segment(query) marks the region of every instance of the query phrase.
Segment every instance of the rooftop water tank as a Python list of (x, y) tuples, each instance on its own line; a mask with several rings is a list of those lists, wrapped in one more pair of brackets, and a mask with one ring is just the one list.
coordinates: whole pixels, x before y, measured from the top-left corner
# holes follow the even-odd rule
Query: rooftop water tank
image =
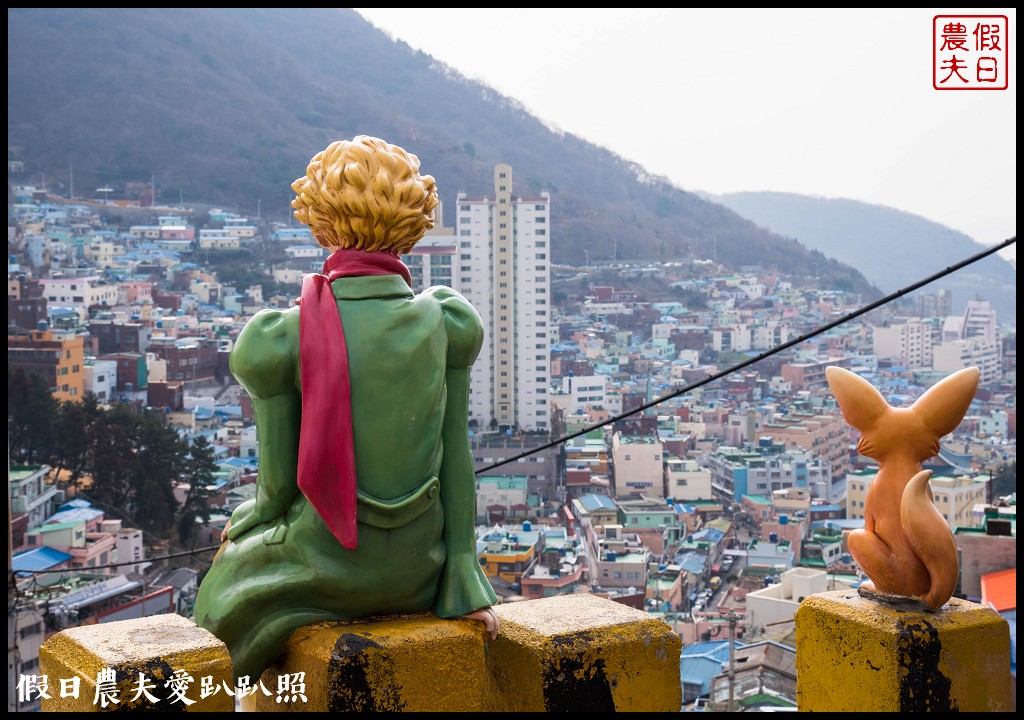
[(773, 543), (777, 543), (778, 541), (778, 537), (776, 533), (772, 532), (773, 533), (769, 533), (769, 542)]
[(530, 532), (532, 528), (532, 525), (530, 521), (524, 521), (523, 524), (523, 531), (526, 532)]
[(779, 517), (779, 521), (780, 525), (787, 525), (788, 523), (788, 516), (786, 515), (780, 515)]

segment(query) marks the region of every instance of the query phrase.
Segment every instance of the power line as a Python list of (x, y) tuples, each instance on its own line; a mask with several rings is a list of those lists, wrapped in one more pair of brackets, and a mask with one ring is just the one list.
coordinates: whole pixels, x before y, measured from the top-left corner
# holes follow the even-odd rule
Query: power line
[(76, 568), (63, 568), (48, 570), (27, 571), (11, 570), (15, 577), (26, 578), (51, 573), (84, 572), (90, 572), (96, 570), (109, 569), (131, 565), (137, 565), (190, 556), (212, 551), (219, 549), (221, 545), (216, 545), (150, 558), (144, 558), (111, 564)]
[[(790, 348), (893, 301), (928, 284), (970, 265), (1015, 243), (1015, 236), (984, 250), (921, 280), (907, 286), (805, 334), (781, 344), (759, 355), (744, 361), (673, 392), (601, 422), (476, 470), (475, 474), (500, 467), (606, 426), (624, 418), (634, 415), (668, 400), (687, 393)], [(78, 569), (84, 571), (120, 567), (196, 555), (218, 549), (220, 544), (203, 548), (152, 558)], [(45, 570), (41, 571), (16, 571), (17, 577), (30, 577), (51, 572), (63, 572), (60, 570)]]
[(897, 299), (907, 294), (999, 251), (1015, 243), (1015, 236), (923, 279), (885, 296), (842, 317), (807, 333), (779, 345), (757, 356), (750, 358), (728, 368), (659, 398), (645, 403), (633, 409), (534, 448), (512, 456), (476, 470), (475, 475), (497, 468), (576, 438), (684, 394), (738, 371), (823, 333)]

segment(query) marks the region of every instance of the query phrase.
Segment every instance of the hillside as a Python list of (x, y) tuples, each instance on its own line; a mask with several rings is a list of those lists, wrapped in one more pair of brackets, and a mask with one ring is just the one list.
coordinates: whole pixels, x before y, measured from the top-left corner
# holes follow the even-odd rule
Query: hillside
[[(857, 269), (873, 284), (888, 293), (940, 271), (1008, 238), (985, 238), (983, 247), (964, 234), (916, 215), (887, 207), (849, 200), (824, 198), (774, 192), (751, 192), (708, 196), (768, 230), (789, 237)], [(987, 299), (996, 310), (999, 321), (1016, 323), (1016, 272), (1014, 264), (997, 255), (992, 255), (923, 288), (918, 292), (932, 292), (943, 287), (951, 292), (954, 311), (961, 312), (969, 299)]]
[(162, 203), (212, 202), (277, 219), (287, 217), (291, 181), (304, 171), (308, 159), (331, 141), (364, 133), (382, 137), (419, 155), (425, 171), (437, 178), (445, 206), (452, 208), (457, 191), (484, 194), (493, 186), (493, 165), (504, 161), (513, 167), (513, 188), (521, 193), (552, 192), (553, 260), (573, 263), (586, 248), (590, 260), (665, 260), (708, 256), (713, 245), (717, 260), (732, 268), (757, 263), (802, 276), (819, 275), (827, 285), (879, 295), (859, 272), (746, 220), (728, 208), (677, 188), (615, 154), (566, 133), (554, 132), (514, 101), (387, 36), (350, 9), (13, 8), (8, 10), (8, 156), (25, 163), (25, 181), (44, 179), (81, 195), (129, 181), (154, 182)]

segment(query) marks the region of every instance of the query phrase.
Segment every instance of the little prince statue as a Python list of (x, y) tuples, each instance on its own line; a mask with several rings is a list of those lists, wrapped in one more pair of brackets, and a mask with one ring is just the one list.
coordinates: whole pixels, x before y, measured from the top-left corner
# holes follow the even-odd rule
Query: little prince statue
[(235, 509), (222, 537), (223, 544), (201, 584), (194, 608), (195, 621), (227, 644), (236, 678), (258, 678), (284, 647), (293, 631), (311, 623), (430, 611), (439, 617), (481, 619), (492, 639), (497, 635), (496, 596), (478, 562), (474, 529), (475, 479), (468, 430), (469, 371), (481, 348), (483, 329), (479, 314), (457, 291), (437, 285), (415, 295), (402, 255), (408, 253), (432, 225), (438, 199), (434, 177), (419, 174), (418, 157), (373, 136), (332, 143), (312, 158), (304, 176), (292, 183), (294, 214), (330, 252), (321, 274), (307, 274), (295, 307), (259, 311), (246, 323), (230, 355), (230, 372), (251, 397), (260, 445), (255, 497)]

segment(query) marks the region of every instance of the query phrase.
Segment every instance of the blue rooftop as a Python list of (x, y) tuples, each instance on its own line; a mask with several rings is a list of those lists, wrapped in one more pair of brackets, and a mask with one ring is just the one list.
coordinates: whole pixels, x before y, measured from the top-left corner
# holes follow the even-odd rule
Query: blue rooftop
[(89, 501), (79, 498), (75, 499), (67, 502), (58, 507), (58, 512), (59, 512), (76, 508), (89, 508), (93, 506)]
[(706, 565), (706, 557), (698, 553), (692, 552), (687, 552), (673, 559), (673, 564), (679, 565), (683, 571), (693, 574), (698, 574), (702, 573)]
[(607, 510), (618, 510), (616, 503), (609, 497), (605, 495), (591, 494), (580, 496), (579, 500), (588, 512), (604, 509)]
[(57, 549), (43, 546), (14, 555), (12, 559), (12, 569), (17, 573), (27, 573), (43, 571), (61, 564), (72, 558), (72, 556)]
[(219, 462), (225, 465), (229, 465), (233, 467), (238, 467), (243, 468), (257, 465), (256, 458), (247, 458), (245, 459), (237, 457), (231, 457)]
[(700, 530), (692, 535), (693, 541), (704, 540), (714, 543), (718, 543), (724, 535), (723, 532), (715, 528), (708, 527)]
[(104, 511), (91, 507), (77, 507), (64, 510), (60, 510), (45, 520), (45, 524), (78, 521), (83, 521), (88, 522), (104, 515)]

